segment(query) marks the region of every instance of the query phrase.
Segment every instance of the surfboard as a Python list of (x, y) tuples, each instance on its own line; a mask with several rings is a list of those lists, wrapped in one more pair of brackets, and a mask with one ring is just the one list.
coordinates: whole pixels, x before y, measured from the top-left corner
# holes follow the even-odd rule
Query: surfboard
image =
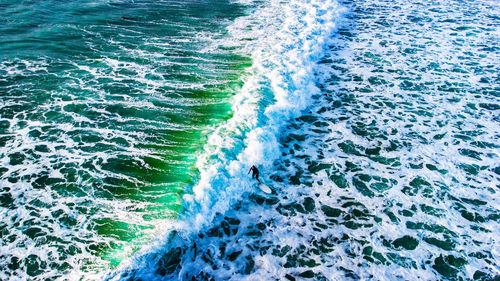
[(266, 185), (262, 183), (260, 185), (259, 183), (259, 188), (264, 192), (270, 194), (272, 193), (272, 190)]

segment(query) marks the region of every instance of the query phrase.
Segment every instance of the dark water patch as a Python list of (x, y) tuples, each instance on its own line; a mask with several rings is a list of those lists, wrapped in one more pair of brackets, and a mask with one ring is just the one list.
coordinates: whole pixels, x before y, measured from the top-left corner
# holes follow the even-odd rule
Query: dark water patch
[(312, 212), (315, 208), (315, 200), (310, 197), (306, 197), (303, 204), (304, 208), (307, 212)]
[(427, 238), (427, 237), (423, 239), (423, 240), (428, 243), (435, 246), (447, 251), (450, 251), (455, 249), (455, 243), (452, 241), (448, 239), (449, 240), (442, 240), (432, 237)]
[(334, 208), (327, 206), (323, 205), (321, 208), (323, 212), (324, 212), (326, 216), (331, 217), (339, 217), (341, 215), (342, 211), (340, 209)]
[(488, 110), (492, 110), (492, 111), (500, 109), (500, 105), (499, 104), (491, 103), (480, 103), (479, 105), (480, 107)]
[(462, 198), (461, 199), (462, 201), (467, 203), (470, 204), (477, 206), (487, 205), (487, 202), (480, 200), (476, 199)]
[(481, 160), (481, 153), (477, 151), (469, 149), (459, 149), (460, 154), (479, 160)]
[[(482, 271), (478, 270), (476, 270), (473, 275), (473, 279), (476, 280), (496, 280), (492, 276)], [(496, 278), (498, 279), (498, 275)]]
[(452, 278), (456, 278), (458, 274), (459, 270), (458, 269), (462, 267), (466, 264), (466, 261), (462, 258), (457, 258), (452, 255), (444, 256), (440, 255), (439, 257), (435, 259), (433, 267), (435, 270), (445, 277)]
[(370, 190), (367, 186), (362, 180), (362, 179), (358, 177), (354, 177), (353, 180), (353, 184), (359, 192), (365, 196), (369, 197), (373, 197), (375, 196), (374, 192)]
[(407, 235), (400, 238), (396, 239), (392, 242), (392, 245), (396, 248), (401, 248), (401, 247), (408, 250), (415, 250), (419, 243), (417, 239)]

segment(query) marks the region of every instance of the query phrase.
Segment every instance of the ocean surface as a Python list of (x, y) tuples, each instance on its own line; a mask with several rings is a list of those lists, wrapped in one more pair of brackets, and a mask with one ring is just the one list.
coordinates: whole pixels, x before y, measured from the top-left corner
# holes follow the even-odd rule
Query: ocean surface
[[(491, 280), (500, 277), (500, 2), (491, 0), (463, 1), (343, 0), (202, 0), (168, 1), (83, 0), (11, 1), (0, 1), (0, 280)], [(270, 195), (263, 193), (247, 173), (252, 164), (258, 166), (261, 178), (274, 192)]]

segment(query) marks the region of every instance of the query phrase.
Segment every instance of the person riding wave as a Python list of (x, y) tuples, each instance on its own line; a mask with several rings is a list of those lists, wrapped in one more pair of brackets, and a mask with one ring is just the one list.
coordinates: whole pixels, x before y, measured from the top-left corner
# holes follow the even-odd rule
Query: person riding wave
[(260, 183), (259, 176), (259, 171), (253, 164), (252, 166), (247, 174), (249, 174), (252, 170), (252, 178), (256, 178), (259, 183)]

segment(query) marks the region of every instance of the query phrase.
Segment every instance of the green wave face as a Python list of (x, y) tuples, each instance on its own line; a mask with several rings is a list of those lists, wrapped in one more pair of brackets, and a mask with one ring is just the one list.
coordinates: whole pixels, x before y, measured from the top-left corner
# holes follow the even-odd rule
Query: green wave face
[(226, 1), (24, 1), (10, 1), (0, 4), (0, 158), (0, 213), (0, 246), (12, 249), (0, 258), (1, 279), (17, 276), (55, 277), (64, 275), (87, 276), (115, 266), (156, 233), (165, 231), (180, 209), (180, 197), (196, 173), (194, 161), (212, 128), (232, 115), (230, 99), (242, 84), (241, 77), (250, 60), (246, 57), (234, 54), (234, 48), (221, 47), (218, 43), (228, 37), (224, 27), (237, 17), (243, 15), (245, 7)]

